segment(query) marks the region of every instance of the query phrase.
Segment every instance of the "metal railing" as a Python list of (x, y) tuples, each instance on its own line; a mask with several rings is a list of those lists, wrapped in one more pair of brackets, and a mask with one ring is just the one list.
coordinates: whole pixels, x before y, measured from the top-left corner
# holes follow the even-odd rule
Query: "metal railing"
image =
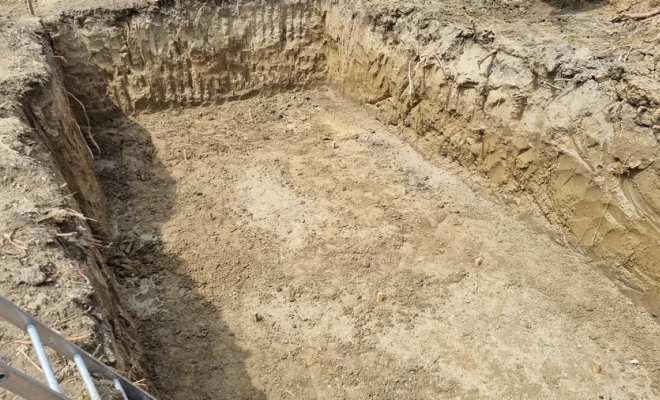
[(47, 386), (5, 363), (0, 356), (0, 387), (26, 399), (33, 400), (66, 400), (70, 399), (63, 394), (44, 348), (44, 344), (75, 363), (84, 385), (89, 395), (92, 400), (102, 400), (90, 374), (97, 374), (113, 383), (115, 388), (123, 395), (124, 400), (156, 400), (151, 396), (140, 389), (125, 378), (90, 355), (47, 326), (35, 319), (5, 297), (0, 294), (0, 317), (19, 328), (27, 333), (33, 346), (46, 381)]

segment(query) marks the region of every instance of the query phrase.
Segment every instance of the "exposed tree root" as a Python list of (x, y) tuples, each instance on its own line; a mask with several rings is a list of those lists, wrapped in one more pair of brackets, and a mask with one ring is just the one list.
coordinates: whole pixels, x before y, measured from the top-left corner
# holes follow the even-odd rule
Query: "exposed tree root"
[(619, 22), (626, 19), (633, 20), (641, 20), (649, 18), (660, 14), (660, 7), (645, 13), (622, 13), (612, 20), (612, 22)]

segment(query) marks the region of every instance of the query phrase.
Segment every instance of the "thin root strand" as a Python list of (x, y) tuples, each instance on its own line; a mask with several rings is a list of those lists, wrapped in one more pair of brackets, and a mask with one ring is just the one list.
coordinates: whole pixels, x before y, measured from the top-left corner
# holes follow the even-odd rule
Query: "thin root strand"
[(18, 228), (14, 228), (14, 229), (10, 231), (10, 232), (3, 235), (4, 239), (6, 239), (8, 243), (20, 250), (22, 251), (24, 257), (28, 253), (26, 252), (27, 248), (22, 246), (15, 242), (12, 238), (15, 232)]
[(611, 22), (619, 22), (623, 20), (641, 20), (649, 18), (660, 14), (660, 7), (657, 8), (645, 13), (623, 13), (614, 18)]
[(95, 140), (91, 132), (91, 125), (90, 120), (86, 111), (86, 109), (82, 102), (78, 99), (72, 94), (70, 92), (66, 91), (66, 93), (79, 103), (80, 107), (81, 106), (86, 119), (87, 124), (88, 136), (90, 140), (94, 145), (97, 151), (97, 157), (100, 157), (101, 153), (101, 151), (99, 146)]

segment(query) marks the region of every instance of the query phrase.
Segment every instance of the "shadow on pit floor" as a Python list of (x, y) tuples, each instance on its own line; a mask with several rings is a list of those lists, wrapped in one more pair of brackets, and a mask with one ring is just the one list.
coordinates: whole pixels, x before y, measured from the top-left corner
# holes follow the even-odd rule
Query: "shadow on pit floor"
[(100, 159), (96, 161), (97, 173), (104, 189), (110, 221), (115, 221), (118, 234), (114, 241), (116, 245), (105, 253), (109, 267), (113, 268), (119, 280), (126, 289), (123, 297), (136, 321), (141, 339), (148, 356), (149, 374), (162, 399), (266, 399), (265, 394), (254, 387), (244, 364), (250, 353), (238, 346), (233, 333), (222, 317), (222, 311), (203, 297), (186, 271), (191, 267), (173, 252), (165, 249), (162, 227), (172, 216), (177, 202), (177, 183), (157, 156), (150, 132), (125, 116), (114, 119), (102, 121), (95, 126), (96, 139), (102, 151)]
[(555, 15), (572, 14), (578, 12), (584, 12), (589, 11), (609, 5), (609, 0), (541, 0), (542, 2), (554, 7), (556, 9), (550, 14)]

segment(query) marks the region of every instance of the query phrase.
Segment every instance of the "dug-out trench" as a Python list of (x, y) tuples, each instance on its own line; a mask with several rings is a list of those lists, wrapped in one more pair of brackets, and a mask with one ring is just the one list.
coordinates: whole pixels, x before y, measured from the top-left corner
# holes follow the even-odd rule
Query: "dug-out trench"
[[(557, 308), (573, 317), (569, 300), (581, 290), (598, 292), (599, 275), (588, 275), (589, 283), (565, 271), (575, 258), (590, 256), (589, 266), (612, 279), (625, 294), (652, 313), (658, 313), (660, 194), (657, 178), (658, 139), (636, 120), (640, 115), (633, 99), (610, 95), (619, 78), (616, 65), (571, 54), (551, 57), (498, 43), (492, 33), (475, 25), (439, 20), (424, 24), (412, 8), (391, 8), (388, 15), (355, 10), (349, 3), (320, 1), (265, 1), (71, 13), (49, 27), (70, 103), (83, 133), (91, 126), (86, 142), (96, 167), (62, 175), (81, 189), (78, 200), (83, 211), (99, 222), (93, 227), (116, 245), (104, 255), (121, 282), (123, 301), (137, 322), (152, 379), (164, 396), (174, 398), (299, 398), (379, 395), (392, 398), (416, 391), (416, 398), (440, 389), (464, 397), (481, 397), (477, 365), (480, 361), (526, 393), (537, 393), (553, 365), (530, 371), (522, 366), (526, 351), (513, 364), (499, 367), (495, 334), (485, 342), (475, 333), (459, 338), (430, 321), (437, 318), (452, 326), (476, 326), (483, 316), (460, 307), (455, 294), (497, 290), (503, 270), (466, 270), (492, 260), (527, 271), (543, 270), (544, 280), (529, 272), (514, 274), (521, 301), (530, 297), (539, 313)], [(529, 216), (535, 229), (500, 216), (499, 207), (459, 193), (463, 186), (430, 166), (440, 162), (474, 176), (475, 184), (508, 208)], [(531, 336), (557, 327), (549, 322), (522, 321)], [(621, 316), (606, 332), (614, 338), (635, 324)], [(526, 311), (504, 302), (498, 308), (523, 321)], [(468, 352), (455, 343), (476, 341), (488, 354)], [(447, 338), (446, 353), (436, 351), (429, 338)], [(559, 79), (576, 75), (582, 76), (557, 94)], [(438, 303), (456, 311), (454, 316), (435, 316)], [(504, 330), (503, 335), (533, 347), (532, 340)], [(390, 21), (405, 21), (416, 30), (393, 29)], [(500, 387), (489, 392), (504, 397), (518, 395)], [(564, 301), (552, 288), (559, 284), (569, 295)], [(568, 397), (580, 390), (569, 384), (562, 387)], [(498, 251), (508, 239), (521, 246)], [(381, 290), (386, 298), (382, 305), (371, 299)], [(628, 312), (604, 299), (610, 311)], [(558, 40), (547, 47), (562, 50), (567, 46)], [(556, 257), (557, 271), (543, 263)], [(452, 365), (470, 379), (450, 373)], [(620, 391), (616, 379), (607, 390)], [(498, 240), (504, 229), (511, 238)], [(489, 305), (472, 299), (479, 309)]]

